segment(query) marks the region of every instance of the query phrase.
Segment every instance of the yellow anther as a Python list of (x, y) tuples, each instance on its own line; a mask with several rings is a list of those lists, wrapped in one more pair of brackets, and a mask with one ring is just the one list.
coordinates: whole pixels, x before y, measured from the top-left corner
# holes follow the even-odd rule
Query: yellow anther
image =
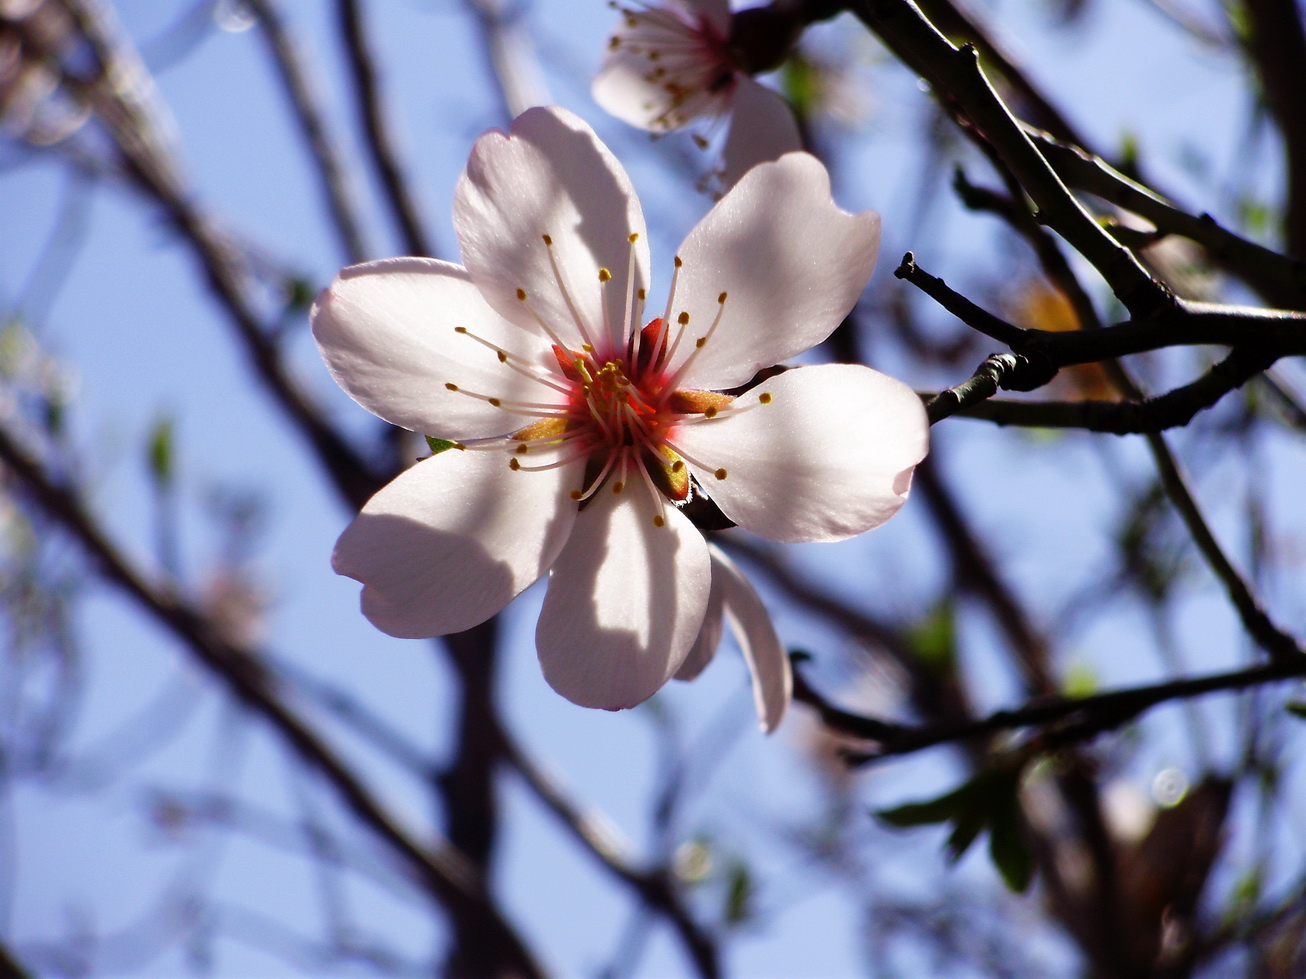
[(656, 514), (653, 518), (653, 522), (654, 526), (660, 528), (665, 525), (665, 520), (661, 514)]
[(710, 406), (704, 410), (703, 415), (706, 418), (710, 419), (716, 417), (717, 413), (718, 413), (715, 407)]
[(759, 395), (759, 403), (764, 404), (770, 404), (774, 398), (770, 392), (764, 392)]
[(610, 271), (606, 268), (600, 267), (598, 274), (599, 282), (604, 283), (610, 281), (612, 277)]
[(454, 328), (454, 333), (465, 334), (468, 332), (466, 327), (459, 326)]
[(726, 468), (718, 468), (714, 473), (715, 478), (718, 480), (722, 480), (726, 479), (728, 474)]
[(628, 235), (628, 242), (634, 244), (639, 238), (639, 233), (632, 233)]

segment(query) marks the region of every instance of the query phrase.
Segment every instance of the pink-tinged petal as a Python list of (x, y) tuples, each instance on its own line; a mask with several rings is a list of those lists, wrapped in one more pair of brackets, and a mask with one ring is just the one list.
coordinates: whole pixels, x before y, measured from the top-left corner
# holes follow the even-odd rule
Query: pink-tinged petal
[(680, 129), (698, 118), (723, 115), (728, 111), (738, 77), (729, 61), (725, 46), (731, 17), (725, 4), (703, 3), (703, 12), (687, 1), (625, 12), (609, 44), (605, 58), (592, 86), (592, 94), (600, 106), (629, 124), (658, 133)]
[(650, 697), (676, 672), (701, 630), (710, 589), (710, 569), (706, 544), (697, 529), (673, 507), (664, 507), (665, 525), (657, 528), (652, 519), (655, 512), (641, 486), (630, 486), (620, 497), (604, 487), (578, 516), (569, 541), (553, 566), (536, 633), (537, 652), (546, 680), (560, 694), (578, 705), (615, 710), (631, 707)]
[(802, 141), (795, 117), (788, 103), (775, 91), (747, 76), (741, 76), (734, 91), (730, 129), (723, 152), (725, 186), (732, 187), (752, 168), (761, 163), (779, 160), (785, 153), (803, 150)]
[(550, 568), (571, 532), (578, 508), (568, 495), (581, 478), (580, 463), (542, 472), (510, 471), (506, 452), (451, 449), (416, 464), (375, 494), (340, 537), (331, 560), (335, 571), (363, 582), (362, 612), (385, 633), (402, 638), (420, 638), (460, 632), (487, 620)]
[(317, 299), (310, 314), (313, 336), (334, 379), (357, 403), (390, 423), (425, 434), (455, 439), (502, 435), (521, 427), (521, 419), (483, 401), (448, 389), (447, 384), (501, 399), (553, 403), (560, 400), (556, 392), (503, 365), (494, 350), (454, 330), (461, 327), (526, 363), (547, 352), (547, 347), (504, 320), (487, 306), (462, 267), (428, 259), (400, 258), (347, 267)]
[(683, 681), (693, 681), (714, 657), (720, 643), (724, 629), (724, 594), (716, 573), (715, 564), (716, 548), (709, 544), (709, 552), (713, 559), (712, 578), (707, 607), (699, 634), (685, 659), (675, 674), (675, 679)]
[(713, 587), (721, 589), (727, 618), (751, 674), (755, 702), (762, 730), (768, 734), (778, 726), (792, 697), (792, 675), (790, 663), (763, 602), (751, 584), (728, 556), (717, 548), (711, 547)]
[(698, 118), (722, 115), (728, 111), (735, 86), (734, 75), (725, 86), (709, 87), (714, 75), (721, 72), (712, 62), (694, 61), (681, 67), (674, 78), (655, 77), (652, 72), (667, 67), (659, 62), (650, 62), (642, 48), (623, 45), (609, 50), (592, 84), (592, 96), (601, 108), (630, 125), (653, 132), (667, 132), (681, 129)]
[[(602, 294), (606, 291), (611, 320), (619, 331), (625, 308), (632, 250), (635, 289), (647, 287), (648, 249), (644, 218), (629, 178), (616, 159), (584, 122), (565, 110), (551, 107), (529, 109), (513, 122), (507, 134), (493, 130), (477, 140), (455, 192), (453, 219), (465, 265), (488, 302), (503, 316), (543, 336), (531, 309), (570, 347), (578, 350), (587, 335), (599, 346), (606, 341)], [(612, 275), (606, 286), (600, 283), (601, 267)]]
[(707, 23), (715, 32), (718, 37), (723, 39), (729, 36), (732, 17), (728, 0), (671, 0), (670, 6), (678, 7), (692, 19), (697, 18)]
[(758, 534), (783, 542), (839, 540), (870, 530), (891, 517), (906, 499), (914, 467), (927, 454), (929, 425), (921, 402), (911, 388), (884, 374), (858, 365), (822, 365), (794, 369), (771, 378), (746, 393), (713, 420), (682, 426), (674, 437), (707, 493), (734, 522)]
[[(722, 389), (745, 383), (760, 369), (779, 363), (823, 341), (855, 305), (873, 269), (879, 243), (880, 219), (874, 212), (851, 214), (834, 205), (825, 168), (809, 154), (791, 152), (777, 162), (760, 164), (748, 172), (688, 235), (679, 253), (683, 263), (671, 311), (672, 323), (685, 311), (691, 318), (676, 361), (695, 357), (680, 382), (680, 387)], [(707, 335), (719, 312), (722, 320), (696, 354), (694, 341)]]

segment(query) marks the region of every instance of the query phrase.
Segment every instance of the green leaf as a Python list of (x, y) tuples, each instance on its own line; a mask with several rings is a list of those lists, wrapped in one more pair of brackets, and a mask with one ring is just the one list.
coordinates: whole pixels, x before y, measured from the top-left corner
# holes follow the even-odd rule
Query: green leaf
[(752, 900), (754, 889), (751, 874), (744, 863), (736, 862), (731, 866), (727, 883), (725, 910), (725, 923), (729, 926), (738, 925), (752, 918)]
[(939, 672), (949, 671), (955, 662), (956, 648), (955, 607), (950, 597), (945, 597), (922, 619), (911, 628), (907, 638), (917, 656), (925, 663)]
[(163, 417), (157, 421), (150, 435), (147, 450), (147, 458), (150, 475), (157, 487), (162, 488), (170, 486), (174, 474), (173, 425), (171, 417)]
[(989, 854), (1008, 887), (1021, 893), (1028, 888), (1033, 872), (1033, 861), (1025, 840), (1018, 793), (1024, 765), (1008, 766), (983, 771), (956, 788), (936, 798), (908, 804), (877, 812), (877, 817), (895, 827), (903, 828), (951, 822), (952, 830), (945, 845), (953, 863), (962, 857), (983, 831), (989, 831)]
[(446, 451), (455, 447), (457, 443), (455, 442), (441, 439), (430, 436), (425, 436), (425, 439), (433, 455)]
[(1024, 819), (1015, 785), (1012, 791), (998, 798), (989, 822), (989, 855), (1009, 889), (1019, 894), (1027, 891), (1033, 876), (1033, 858), (1024, 829)]

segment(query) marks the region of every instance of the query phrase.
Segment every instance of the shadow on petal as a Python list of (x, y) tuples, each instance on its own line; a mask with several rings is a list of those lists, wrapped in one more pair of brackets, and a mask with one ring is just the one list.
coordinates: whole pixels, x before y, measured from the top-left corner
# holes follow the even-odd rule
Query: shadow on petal
[(710, 591), (710, 568), (706, 543), (689, 521), (672, 508), (665, 508), (666, 526), (656, 527), (652, 521), (654, 510), (642, 498), (602, 492), (578, 517), (572, 535), (553, 567), (537, 631), (537, 649), (546, 679), (557, 692), (578, 705), (614, 710), (634, 706), (651, 696), (677, 671), (700, 632)]

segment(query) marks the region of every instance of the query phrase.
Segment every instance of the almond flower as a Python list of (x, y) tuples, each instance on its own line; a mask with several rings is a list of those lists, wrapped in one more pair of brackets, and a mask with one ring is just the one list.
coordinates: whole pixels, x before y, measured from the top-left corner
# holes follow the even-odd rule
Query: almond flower
[(730, 187), (751, 167), (803, 147), (791, 109), (777, 93), (753, 79), (739, 64), (729, 45), (731, 14), (727, 0), (668, 0), (661, 4), (617, 5), (623, 18), (608, 43), (608, 51), (593, 84), (591, 93), (602, 108), (633, 126), (658, 133), (680, 130), (701, 119), (710, 127), (728, 119), (730, 126), (723, 151), (724, 185)]
[(582, 120), (559, 108), (539, 108), (477, 141), (455, 193), (454, 224), (465, 266), (408, 257), (345, 268), (311, 311), (314, 337), (334, 378), (356, 402), (391, 423), (454, 444), (405, 471), (372, 498), (336, 544), (333, 568), (363, 583), (362, 611), (382, 631), (403, 638), (461, 632), (491, 617), (534, 581), (549, 575), (535, 639), (545, 678), (563, 696), (584, 706), (618, 709), (640, 704), (676, 673), (710, 657), (723, 614), (753, 637), (758, 688), (774, 691), (763, 724), (779, 719), (774, 701), (787, 698), (787, 663), (756, 623), (750, 587), (741, 587), (677, 504), (704, 490), (737, 525), (780, 541), (838, 540), (878, 526), (900, 507), (928, 436), (923, 408), (906, 385), (862, 366), (831, 365), (794, 368), (736, 395), (722, 393), (823, 340), (857, 301), (872, 269), (880, 235), (877, 215), (845, 213), (832, 202), (826, 170), (811, 156), (796, 153), (752, 170), (688, 235), (673, 263), (666, 302), (648, 314), (649, 259), (643, 214), (625, 171)]

